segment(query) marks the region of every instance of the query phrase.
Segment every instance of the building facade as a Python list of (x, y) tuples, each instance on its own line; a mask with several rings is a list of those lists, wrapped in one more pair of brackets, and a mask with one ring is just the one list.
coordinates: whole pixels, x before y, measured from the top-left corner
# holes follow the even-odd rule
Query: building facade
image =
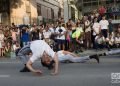
[(115, 20), (117, 16), (117, 19), (120, 19), (120, 0), (77, 0), (77, 6), (80, 11), (81, 9), (82, 14), (85, 15), (83, 14), (88, 14), (97, 9), (98, 10), (102, 7), (100, 6), (104, 6), (104, 7), (106, 10), (106, 14), (111, 15), (113, 15), (113, 17)]
[(47, 22), (52, 21), (58, 18), (59, 17), (63, 17), (63, 0), (0, 0), (0, 22), (4, 24), (10, 24), (14, 22), (14, 23), (18, 25), (23, 24), (31, 24), (35, 23), (44, 22), (42, 21)]
[(71, 20), (75, 21), (80, 18), (81, 18), (81, 12), (77, 9), (75, 5), (76, 1), (77, 0), (64, 0), (64, 18), (66, 23), (68, 20), (69, 19), (73, 19)]
[(56, 20), (60, 17), (63, 17), (63, 0), (36, 0), (37, 4), (38, 14), (38, 21), (41, 22), (39, 21), (47, 22), (51, 22)]

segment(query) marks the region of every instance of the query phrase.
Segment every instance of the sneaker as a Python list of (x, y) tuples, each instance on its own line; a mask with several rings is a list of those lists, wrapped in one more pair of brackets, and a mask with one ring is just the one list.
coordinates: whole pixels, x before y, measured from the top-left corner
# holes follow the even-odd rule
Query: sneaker
[(98, 54), (98, 56), (106, 56), (106, 53), (101, 53), (103, 54)]
[(19, 71), (21, 72), (30, 72), (30, 70), (25, 66), (24, 68)]
[(96, 60), (99, 64), (99, 57), (96, 53), (95, 55), (90, 56), (90, 59), (96, 59)]

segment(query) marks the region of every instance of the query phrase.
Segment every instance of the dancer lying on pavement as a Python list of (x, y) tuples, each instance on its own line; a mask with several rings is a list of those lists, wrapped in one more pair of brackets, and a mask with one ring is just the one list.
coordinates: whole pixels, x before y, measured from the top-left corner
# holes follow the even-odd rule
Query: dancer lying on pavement
[(111, 50), (98, 55), (99, 56), (105, 56), (109, 55), (120, 54), (120, 49), (115, 49), (117, 50)]
[[(57, 52), (58, 60), (60, 62), (68, 61), (71, 62), (75, 63), (82, 62), (82, 63), (87, 61), (91, 59), (95, 59), (99, 64), (99, 59), (98, 55), (94, 54), (96, 55), (84, 56), (82, 57), (76, 55), (76, 54), (66, 51), (62, 50)], [(41, 62), (43, 66), (48, 68), (49, 69), (53, 69), (54, 67), (54, 61), (51, 57), (50, 59), (49, 57), (44, 51), (44, 55), (41, 59)]]

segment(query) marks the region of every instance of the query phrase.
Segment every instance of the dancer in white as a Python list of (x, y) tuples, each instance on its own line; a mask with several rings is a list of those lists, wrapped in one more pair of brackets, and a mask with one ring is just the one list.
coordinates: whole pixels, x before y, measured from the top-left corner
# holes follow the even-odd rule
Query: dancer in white
[(100, 56), (104, 56), (109, 55), (120, 54), (120, 49), (115, 49), (117, 50), (113, 50), (100, 54), (98, 55)]
[[(30, 71), (36, 73), (40, 73), (41, 75), (42, 71), (38, 69), (39, 70), (34, 69), (33, 66), (32, 66), (35, 61), (39, 59), (44, 58), (44, 53), (45, 51), (47, 56), (48, 54), (53, 61), (54, 59), (55, 65), (55, 69), (53, 73), (53, 75), (56, 75), (58, 72), (58, 58), (56, 52), (54, 52), (46, 42), (42, 40), (35, 40), (37, 41), (33, 41), (29, 44), (31, 45), (27, 45), (21, 49), (20, 50), (17, 55), (18, 55), (18, 58), (19, 56), (25, 65), (25, 67), (20, 71), (23, 72), (29, 72)], [(28, 57), (27, 57), (29, 54), (30, 53), (32, 54)]]
[[(98, 55), (94, 54), (96, 55), (84, 56), (82, 57), (76, 55), (76, 54), (66, 51), (62, 50), (57, 52), (58, 60), (60, 62), (68, 61), (71, 62), (75, 63), (80, 62), (85, 62), (91, 59), (93, 59), (97, 60), (98, 64), (99, 63), (99, 59)], [(54, 61), (53, 60), (48, 57), (50, 56), (44, 55), (45, 56), (41, 58), (41, 62), (43, 66), (48, 67), (46, 68), (50, 69), (54, 68)], [(45, 54), (45, 53), (44, 52), (44, 54)]]

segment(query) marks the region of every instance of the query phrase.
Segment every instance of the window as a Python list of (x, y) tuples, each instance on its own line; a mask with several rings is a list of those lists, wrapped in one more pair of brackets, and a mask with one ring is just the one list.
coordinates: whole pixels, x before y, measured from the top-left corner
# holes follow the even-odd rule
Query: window
[(37, 5), (37, 10), (38, 16), (41, 16), (41, 5)]
[(91, 6), (91, 3), (84, 3), (83, 6)]
[(98, 5), (98, 2), (92, 2), (92, 5), (96, 5), (94, 6)]
[(54, 11), (51, 7), (51, 18), (54, 19)]

